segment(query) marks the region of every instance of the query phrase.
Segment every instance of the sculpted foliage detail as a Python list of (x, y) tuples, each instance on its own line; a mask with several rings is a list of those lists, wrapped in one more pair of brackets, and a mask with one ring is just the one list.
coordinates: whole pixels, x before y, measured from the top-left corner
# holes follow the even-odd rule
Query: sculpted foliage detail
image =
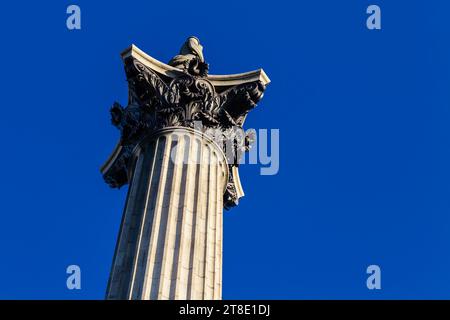
[[(161, 128), (177, 126), (194, 128), (196, 123), (201, 122), (203, 133), (208, 134), (210, 129), (214, 129), (216, 135), (218, 130), (226, 141), (232, 141), (236, 147), (239, 143), (238, 139), (244, 139), (244, 150), (238, 150), (238, 155), (228, 160), (230, 167), (239, 166), (237, 162), (241, 152), (248, 148), (252, 138), (236, 132), (236, 127), (242, 129), (242, 124), (249, 110), (255, 107), (257, 102), (262, 98), (265, 87), (262, 82), (256, 81), (230, 87), (219, 93), (207, 77), (208, 67), (203, 58), (202, 47), (197, 38), (191, 37), (186, 42), (181, 49), (179, 54), (172, 59), (169, 64), (179, 69), (175, 78), (170, 78), (158, 74), (137, 60), (131, 57), (125, 61), (125, 69), (129, 86), (129, 103), (127, 107), (123, 107), (115, 101), (110, 111), (113, 125), (117, 127), (121, 133), (120, 144), (122, 148), (118, 159), (104, 175), (105, 181), (113, 187), (119, 187), (127, 183), (127, 172), (134, 148), (144, 137)], [(230, 174), (226, 192), (224, 196), (224, 206), (228, 208), (237, 204), (237, 197), (232, 175)]]

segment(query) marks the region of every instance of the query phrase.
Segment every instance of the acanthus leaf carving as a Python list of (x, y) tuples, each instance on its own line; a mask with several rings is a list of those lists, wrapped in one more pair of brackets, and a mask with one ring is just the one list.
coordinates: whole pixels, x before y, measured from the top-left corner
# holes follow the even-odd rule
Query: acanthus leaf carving
[[(193, 127), (196, 121), (201, 122), (203, 132), (207, 135), (210, 129), (219, 130), (226, 141), (232, 141), (232, 145), (237, 151), (232, 157), (227, 159), (230, 168), (239, 166), (238, 162), (243, 152), (247, 151), (250, 146), (251, 137), (241, 134), (243, 121), (246, 115), (262, 97), (265, 89), (264, 85), (260, 80), (229, 87), (219, 94), (207, 76), (208, 66), (204, 60), (201, 46), (197, 38), (189, 38), (180, 50), (180, 54), (172, 59), (169, 64), (181, 70), (177, 76), (172, 78), (165, 77), (152, 70), (136, 59), (130, 57), (125, 62), (125, 70), (129, 86), (129, 102), (127, 107), (122, 107), (118, 102), (114, 103), (110, 111), (112, 124), (120, 130), (121, 136), (120, 143), (122, 147), (121, 152), (113, 166), (104, 175), (105, 180), (111, 187), (119, 187), (127, 183), (127, 171), (132, 158), (132, 151), (141, 139), (159, 129), (166, 127)], [(230, 173), (224, 198), (224, 207), (229, 208), (237, 204), (238, 198), (233, 177)], [(229, 144), (224, 143), (224, 150)]]

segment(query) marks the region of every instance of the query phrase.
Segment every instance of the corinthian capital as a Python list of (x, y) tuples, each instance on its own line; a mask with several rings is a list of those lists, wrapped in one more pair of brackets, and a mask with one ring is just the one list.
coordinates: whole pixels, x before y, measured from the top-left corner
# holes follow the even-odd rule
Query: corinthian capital
[[(115, 102), (111, 109), (112, 122), (120, 131), (121, 138), (114, 152), (102, 168), (105, 181), (113, 187), (119, 187), (129, 182), (128, 170), (135, 146), (143, 139), (157, 130), (168, 127), (185, 127), (199, 129), (197, 124), (201, 123), (201, 131), (209, 136), (212, 128), (227, 140), (232, 139), (235, 146), (236, 135), (235, 131), (241, 129), (249, 111), (254, 108), (262, 97), (269, 80), (262, 69), (246, 73), (231, 75), (208, 75), (208, 67), (203, 56), (203, 48), (197, 38), (190, 36), (179, 52), (167, 65), (148, 55), (133, 45), (122, 53), (129, 89), (128, 105), (124, 107)], [(228, 159), (230, 169), (229, 182), (224, 198), (224, 206), (228, 208), (237, 204), (239, 199), (243, 194), (238, 175), (238, 158)], [(223, 143), (224, 149), (230, 144)]]

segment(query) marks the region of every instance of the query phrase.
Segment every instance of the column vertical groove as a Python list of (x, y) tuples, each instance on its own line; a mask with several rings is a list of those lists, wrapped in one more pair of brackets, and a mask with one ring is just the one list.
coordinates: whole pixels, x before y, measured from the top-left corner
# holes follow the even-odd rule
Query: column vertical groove
[[(137, 159), (127, 201), (132, 202), (125, 207), (118, 248), (127, 248), (122, 250), (116, 250), (107, 298), (131, 299), (220, 299), (221, 263), (221, 225), (224, 189), (227, 181), (228, 169), (225, 157), (219, 147), (195, 130), (189, 129), (171, 129), (142, 141), (136, 153)], [(127, 258), (128, 264), (122, 262)]]
[(186, 299), (193, 299), (194, 294), (193, 291), (194, 270), (195, 246), (196, 245), (195, 241), (197, 234), (197, 230), (198, 210), (200, 206), (201, 184), (202, 178), (204, 174), (204, 166), (202, 166), (203, 149), (204, 149), (203, 143), (200, 141), (198, 144), (198, 148), (196, 156), (196, 160), (195, 165), (197, 169), (196, 182), (194, 194), (193, 214), (191, 232), (189, 260), (188, 274)]
[(167, 196), (168, 201), (165, 205), (167, 206), (167, 216), (168, 214), (162, 263), (161, 268), (161, 272), (160, 287), (158, 291), (158, 299), (169, 299), (172, 273), (172, 269), (177, 262), (175, 260), (176, 243), (177, 215), (180, 198), (180, 194), (182, 185), (181, 179), (183, 172), (183, 160), (185, 141), (182, 135), (177, 135), (177, 144), (175, 148), (172, 148), (171, 158), (171, 162), (175, 161), (172, 180), (172, 184), (170, 189), (165, 189), (170, 192)]
[(154, 214), (155, 218), (153, 223), (154, 227), (151, 237), (153, 238), (150, 242), (152, 252), (148, 254), (150, 260), (147, 259), (148, 272), (146, 272), (146, 281), (152, 280), (151, 286), (147, 287), (150, 289), (150, 299), (158, 299), (159, 288), (161, 280), (162, 265), (162, 261), (165, 247), (164, 242), (166, 236), (168, 219), (168, 201), (170, 201), (170, 194), (169, 189), (172, 185), (173, 181), (173, 175), (174, 165), (170, 158), (171, 150), (177, 144), (172, 142), (172, 137), (168, 138), (170, 141), (164, 151), (164, 156), (162, 166), (162, 170), (163, 174), (160, 178), (158, 192), (155, 205)]
[(196, 165), (192, 160), (196, 155), (196, 141), (188, 135), (184, 137), (188, 146), (185, 150), (184, 157), (187, 161), (187, 163), (183, 163), (185, 176), (185, 182), (182, 195), (183, 199), (178, 208), (178, 223), (179, 229), (176, 234), (179, 235), (177, 246), (178, 250), (177, 265), (173, 270), (171, 291), (169, 299), (186, 299), (187, 275), (189, 265), (189, 252), (191, 237), (190, 231), (191, 231), (193, 216), (192, 198), (195, 194), (196, 176)]
[[(159, 195), (161, 193), (151, 192), (157, 190), (161, 190), (161, 181), (165, 181), (164, 177), (165, 173), (164, 166), (165, 165), (166, 153), (171, 143), (170, 137), (162, 137), (157, 140), (159, 145), (158, 152), (154, 159), (155, 167), (151, 175), (151, 182), (147, 189), (146, 202), (140, 233), (139, 249), (143, 248), (143, 250), (139, 250), (138, 255), (137, 253), (134, 269), (133, 288), (130, 289), (130, 294), (132, 299), (139, 299), (142, 297), (143, 287), (145, 287), (147, 277), (143, 276), (147, 273), (147, 265), (145, 262), (149, 249), (148, 245), (153, 242), (147, 240), (149, 236), (149, 230), (153, 227), (158, 225), (154, 223), (149, 223), (156, 218), (155, 211), (150, 210), (152, 204), (150, 199), (153, 199), (152, 195)], [(154, 230), (152, 230), (151, 235), (155, 234)], [(157, 165), (162, 162), (162, 166)], [(141, 247), (141, 242), (144, 245)]]
[(204, 263), (205, 249), (206, 245), (205, 241), (207, 217), (207, 209), (209, 197), (208, 193), (206, 192), (209, 188), (209, 176), (210, 168), (209, 163), (210, 159), (209, 146), (205, 146), (202, 149), (202, 155), (201, 166), (203, 167), (204, 173), (200, 180), (199, 207), (197, 210), (196, 233), (195, 242), (193, 268), (192, 275), (193, 279), (192, 284), (192, 299), (203, 299), (203, 293)]
[[(213, 226), (215, 223), (216, 214), (215, 213), (217, 204), (215, 200), (211, 201), (208, 199), (208, 212), (211, 213), (207, 215), (206, 226), (206, 243), (204, 259), (205, 263), (203, 291), (204, 293), (203, 299), (209, 300), (213, 298), (213, 283), (210, 283), (211, 277), (212, 267), (214, 264), (214, 257), (212, 251), (213, 247), (215, 244), (215, 237), (214, 230)], [(213, 164), (217, 163), (217, 160), (215, 152), (211, 152), (211, 160), (209, 181), (216, 181), (217, 177), (217, 169)], [(208, 198), (211, 194), (215, 199), (217, 185), (214, 183), (210, 186), (212, 192), (208, 193)]]
[[(221, 259), (221, 253), (219, 247), (219, 240), (220, 242), (219, 235), (220, 235), (219, 226), (221, 217), (222, 207), (222, 203), (223, 201), (221, 195), (220, 197), (220, 192), (216, 192), (216, 200), (217, 204), (216, 213), (215, 230), (214, 235), (215, 239), (214, 244), (214, 254), (213, 279), (213, 295), (212, 299), (218, 299), (218, 289), (219, 285), (218, 276), (220, 271), (218, 268), (222, 262)], [(219, 165), (216, 169), (217, 171), (217, 178), (224, 174)]]
[[(123, 277), (123, 269), (127, 261), (127, 252), (131, 251), (133, 250), (127, 250), (129, 239), (131, 235), (128, 231), (128, 228), (131, 228), (130, 223), (133, 210), (130, 210), (130, 207), (134, 207), (137, 203), (133, 200), (133, 196), (136, 192), (142, 179), (142, 176), (136, 173), (141, 169), (144, 159), (143, 155), (136, 160), (135, 167), (131, 180), (130, 186), (128, 190), (127, 198), (123, 214), (114, 256), (115, 263), (112, 265), (110, 278), (109, 278), (106, 297), (110, 299), (117, 299), (121, 298), (120, 285), (124, 282)], [(109, 293), (115, 292), (114, 296)]]

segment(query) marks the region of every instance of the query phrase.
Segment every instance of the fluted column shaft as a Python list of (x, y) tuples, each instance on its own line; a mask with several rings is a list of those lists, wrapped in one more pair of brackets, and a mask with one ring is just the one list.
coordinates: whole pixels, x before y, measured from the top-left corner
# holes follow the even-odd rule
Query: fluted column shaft
[(222, 265), (222, 228), (223, 196), (228, 177), (228, 166), (222, 150), (211, 140), (198, 131), (187, 128), (165, 128), (142, 141), (134, 151), (134, 161), (130, 173), (130, 184), (117, 244), (107, 291), (107, 299), (221, 299)]

